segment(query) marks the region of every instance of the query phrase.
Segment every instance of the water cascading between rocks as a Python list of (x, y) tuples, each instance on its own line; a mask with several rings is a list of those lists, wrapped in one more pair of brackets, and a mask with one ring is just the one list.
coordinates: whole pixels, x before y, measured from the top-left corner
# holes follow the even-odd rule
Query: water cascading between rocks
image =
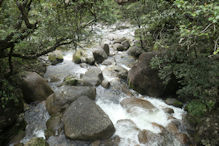
[[(78, 63), (82, 64), (76, 64), (72, 61), (72, 57), (75, 51), (62, 52), (64, 55), (64, 61), (56, 65), (52, 65), (48, 66), (47, 71), (44, 77), (48, 80), (51, 87), (57, 94), (50, 97), (47, 100), (51, 99), (51, 101), (55, 100), (58, 96), (65, 96), (63, 99), (61, 104), (57, 102), (56, 107), (60, 106), (60, 109), (49, 110), (49, 114), (45, 107), (45, 101), (35, 106), (31, 106), (29, 110), (25, 114), (25, 120), (27, 121), (26, 136), (21, 142), (25, 143), (26, 142), (33, 137), (39, 137), (48, 138), (47, 141), (50, 145), (93, 145), (105, 144), (112, 145), (117, 144), (122, 146), (145, 145), (151, 146), (162, 145), (179, 145), (183, 145), (184, 134), (182, 122), (182, 117), (185, 112), (181, 109), (166, 104), (160, 99), (140, 95), (136, 92), (128, 88), (126, 79), (128, 70), (133, 66), (136, 60), (132, 57), (128, 55), (126, 50), (134, 44), (134, 33), (135, 29), (128, 24), (124, 29), (117, 29), (116, 25), (112, 26), (104, 26), (99, 24), (94, 27), (96, 34), (91, 40), (92, 44), (88, 46), (85, 41), (81, 46), (85, 46), (78, 54), (86, 54), (87, 59), (79, 58)], [(56, 115), (56, 113), (63, 111), (65, 106), (77, 107), (74, 102), (75, 100), (80, 105), (82, 101), (89, 102), (94, 99), (99, 108), (94, 105), (89, 109), (93, 109), (96, 112), (101, 108), (110, 119), (115, 128), (115, 134), (108, 140), (104, 140), (92, 142), (83, 141), (87, 138), (91, 140), (99, 139), (102, 136), (97, 134), (93, 137), (87, 135), (76, 140), (71, 140), (68, 138), (73, 138), (76, 136), (71, 134), (71, 128), (63, 130), (64, 129), (62, 121), (68, 121), (67, 113), (71, 115), (75, 112), (68, 111), (62, 115)], [(110, 51), (97, 62), (100, 64), (95, 64), (99, 70), (90, 71), (93, 67), (93, 61), (88, 56), (92, 54), (91, 52), (96, 51), (97, 57), (104, 50), (97, 52), (96, 50), (100, 48), (100, 42), (104, 42), (109, 45)], [(46, 123), (52, 114), (55, 115), (53, 119), (59, 119), (58, 126), (55, 133), (47, 137), (48, 127)], [(90, 89), (82, 89), (82, 86), (90, 86), (90, 84), (96, 86), (96, 99), (92, 97), (93, 93)], [(101, 82), (98, 82), (99, 74), (103, 75), (102, 80), (104, 80), (101, 87)], [(89, 99), (82, 98), (78, 101), (77, 99), (79, 95), (89, 97)], [(97, 79), (93, 79), (93, 74), (98, 74)], [(71, 92), (72, 89), (69, 84), (74, 86), (74, 93)], [(105, 126), (110, 126), (111, 122), (107, 121)], [(70, 82), (62, 83), (70, 78), (71, 82)], [(87, 71), (92, 72), (87, 75)], [(86, 112), (83, 108), (82, 112)], [(86, 93), (79, 92), (81, 91), (86, 92)], [(86, 120), (86, 113), (84, 117)]]

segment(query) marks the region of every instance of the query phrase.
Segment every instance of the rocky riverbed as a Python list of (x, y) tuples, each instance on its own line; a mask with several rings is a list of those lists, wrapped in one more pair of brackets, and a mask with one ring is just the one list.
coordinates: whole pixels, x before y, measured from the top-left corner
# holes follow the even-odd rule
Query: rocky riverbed
[[(27, 124), (24, 138), (20, 142), (26, 145), (40, 142), (42, 145), (61, 146), (83, 146), (87, 145), (96, 146), (112, 146), (116, 145), (123, 146), (156, 146), (160, 145), (165, 146), (180, 146), (189, 145), (189, 140), (183, 120), (183, 116), (186, 114), (183, 109), (173, 106), (177, 104), (168, 105), (160, 98), (144, 96), (140, 94), (142, 90), (152, 96), (157, 96), (162, 95), (158, 89), (163, 88), (154, 84), (155, 80), (154, 73), (150, 71), (149, 75), (147, 74), (148, 70), (143, 67), (133, 72), (133, 67), (140, 63), (136, 59), (142, 52), (135, 46), (136, 42), (134, 35), (135, 29), (130, 24), (122, 23), (111, 26), (99, 25), (94, 26), (95, 35), (91, 38), (89, 42), (83, 42), (78, 50), (73, 50), (54, 52), (48, 56), (52, 56), (51, 64), (47, 68), (44, 79), (32, 72), (23, 73), (23, 89), (32, 94), (27, 96), (29, 101), (41, 101), (26, 107), (25, 120)], [(148, 90), (141, 89), (139, 93), (129, 88), (128, 78), (135, 87), (141, 86), (148, 87)], [(143, 54), (140, 56), (148, 56)], [(144, 81), (147, 77), (147, 82)], [(141, 85), (141, 78), (143, 84)], [(44, 81), (47, 80), (48, 84)]]

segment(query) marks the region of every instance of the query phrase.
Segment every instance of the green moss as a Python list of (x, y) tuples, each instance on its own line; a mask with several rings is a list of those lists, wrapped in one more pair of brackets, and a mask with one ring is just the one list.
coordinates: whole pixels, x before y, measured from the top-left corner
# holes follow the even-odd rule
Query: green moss
[(64, 83), (65, 85), (76, 86), (78, 82), (78, 79), (74, 76), (68, 76), (64, 79)]
[(81, 49), (80, 49), (76, 51), (73, 56), (73, 61), (78, 64), (81, 63), (81, 59), (84, 54), (84, 51)]
[(48, 143), (42, 138), (35, 138), (37, 137), (33, 138), (28, 142), (25, 144), (23, 145), (26, 146), (48, 146)]

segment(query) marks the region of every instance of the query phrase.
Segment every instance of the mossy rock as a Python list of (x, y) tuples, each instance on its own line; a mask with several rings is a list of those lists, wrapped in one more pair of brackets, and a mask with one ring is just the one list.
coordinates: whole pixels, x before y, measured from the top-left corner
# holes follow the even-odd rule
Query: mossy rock
[(166, 104), (170, 105), (181, 108), (183, 105), (183, 103), (178, 100), (174, 98), (167, 98), (165, 101)]
[(74, 75), (70, 75), (70, 76), (65, 77), (63, 83), (65, 85), (76, 86), (78, 84), (78, 80)]
[(73, 57), (73, 61), (78, 64), (81, 63), (82, 60), (81, 60), (84, 55), (84, 50), (80, 49), (79, 49), (74, 53)]
[(64, 59), (63, 60), (63, 55), (60, 51), (56, 51), (54, 52), (50, 54), (49, 53), (49, 58), (48, 58), (52, 65), (55, 65), (62, 62)]
[(35, 138), (33, 138), (25, 144), (23, 145), (26, 146), (49, 146), (49, 145), (46, 141), (45, 139), (41, 138), (33, 137)]

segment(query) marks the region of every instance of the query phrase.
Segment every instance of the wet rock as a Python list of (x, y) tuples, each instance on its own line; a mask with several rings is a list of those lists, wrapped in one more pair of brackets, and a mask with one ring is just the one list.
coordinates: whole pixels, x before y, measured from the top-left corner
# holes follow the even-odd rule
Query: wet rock
[(148, 130), (142, 130), (144, 131), (140, 131), (138, 135), (138, 139), (141, 144), (146, 144), (152, 141), (153, 142), (158, 141), (156, 140), (160, 137), (158, 135)]
[(25, 99), (28, 103), (36, 101), (41, 101), (46, 100), (47, 97), (53, 93), (52, 89), (50, 87), (46, 81), (46, 80), (41, 77), (41, 76), (34, 72), (24, 72), (20, 74), (19, 74), (21, 81), (20, 85), (23, 92), (23, 94)]
[(107, 55), (108, 57), (110, 53), (109, 45), (105, 43), (102, 45), (102, 48), (105, 52)]
[(46, 107), (50, 115), (56, 114), (58, 112), (64, 111), (68, 106), (78, 98), (81, 96), (86, 96), (91, 99), (94, 100), (96, 96), (96, 89), (95, 87), (81, 86), (62, 86), (59, 91), (49, 96), (46, 101)]
[[(52, 133), (52, 135), (58, 135), (60, 133), (62, 125), (61, 119), (62, 115), (60, 114), (56, 114), (58, 115), (51, 116), (49, 120), (48, 120), (46, 124), (47, 128), (48, 131)], [(50, 134), (49, 138), (51, 136)]]
[(31, 139), (31, 140), (24, 144), (24, 146), (49, 146), (45, 139), (41, 138), (34, 137), (34, 138)]
[(59, 63), (63, 62), (64, 58), (63, 60), (63, 55), (61, 51), (55, 51), (51, 53), (50, 53), (48, 57), (48, 58), (52, 65), (55, 65)]
[(104, 139), (108, 138), (114, 134), (115, 130), (115, 129), (110, 119), (109, 118), (99, 106), (95, 104), (95, 102), (86, 97), (82, 96), (84, 97), (80, 97), (74, 102), (73, 102), (65, 112), (63, 118), (65, 135), (69, 138), (75, 140), (91, 140)]
[(94, 59), (96, 63), (101, 63), (108, 57), (106, 53), (103, 49), (98, 49), (94, 51), (93, 52)]
[(114, 70), (119, 78), (126, 80), (128, 75), (128, 71), (122, 67), (117, 65), (117, 66), (114, 67)]
[(118, 136), (113, 136), (115, 137), (105, 140), (103, 140), (100, 145), (101, 146), (119, 146), (120, 141), (120, 137)]
[(179, 132), (177, 125), (173, 122), (169, 123), (166, 127), (167, 131), (173, 134), (175, 134)]
[(175, 111), (171, 108), (165, 108), (163, 109), (166, 113), (171, 114), (175, 113), (173, 112)]
[(114, 44), (118, 43), (119, 44), (120, 44), (125, 41), (128, 40), (124, 37), (114, 40)]
[(130, 44), (129, 40), (126, 40), (121, 43), (124, 47), (126, 51), (130, 46)]
[(106, 89), (110, 87), (110, 82), (109, 82), (105, 80), (103, 80), (101, 84), (102, 86), (102, 87), (106, 88)]
[(112, 65), (112, 61), (110, 60), (106, 60), (102, 62), (102, 65)]
[(129, 86), (140, 93), (143, 94), (154, 97), (159, 97), (167, 95), (175, 94), (175, 93), (177, 89), (177, 82), (171, 80), (171, 81), (165, 88), (164, 86), (158, 75), (158, 71), (151, 68), (150, 63), (151, 59), (157, 54), (152, 52), (151, 52), (148, 52), (141, 54), (139, 58), (138, 63), (131, 68), (131, 70), (129, 70), (128, 76)]
[(80, 49), (76, 50), (76, 51), (73, 55), (73, 61), (78, 64), (82, 62), (81, 60), (84, 55), (84, 50)]
[(89, 83), (94, 86), (96, 86), (100, 85), (103, 79), (102, 71), (97, 67), (93, 67), (91, 68), (83, 75), (82, 80)]
[(143, 52), (143, 51), (140, 47), (134, 46), (133, 46), (129, 48), (127, 52), (128, 54), (128, 55), (138, 58)]
[(93, 142), (92, 141), (91, 146), (100, 146), (101, 143), (100, 140), (98, 140)]
[(127, 111), (132, 111), (134, 107), (135, 108), (136, 107), (141, 108), (145, 110), (151, 111), (155, 111), (156, 109), (156, 107), (152, 105), (149, 101), (137, 98), (126, 98), (122, 100), (120, 104), (121, 104), (122, 107), (127, 109)]
[(121, 127), (125, 127), (128, 129), (126, 129), (128, 133), (129, 129), (131, 131), (132, 130), (139, 131), (140, 130), (137, 126), (132, 120), (128, 119), (121, 119), (123, 120), (118, 120), (117, 123), (117, 127), (119, 125)]
[(121, 44), (116, 44), (114, 45), (117, 51), (123, 51), (128, 50)]
[(165, 131), (165, 127), (164, 127), (161, 125), (154, 122), (150, 123), (152, 124), (152, 126), (159, 128), (161, 132)]
[(184, 133), (180, 133), (176, 135), (176, 137), (182, 145), (189, 145), (190, 143), (189, 137), (185, 134)]
[(165, 101), (166, 104), (171, 105), (176, 107), (180, 107), (180, 109), (183, 105), (183, 103), (174, 98), (167, 98)]
[(90, 54), (86, 51), (82, 49), (80, 49), (76, 50), (76, 51), (73, 55), (73, 61), (78, 64), (81, 63), (86, 63), (92, 65), (94, 64), (94, 56), (91, 54)]
[(77, 77), (74, 76), (74, 75), (70, 75), (66, 77), (65, 76), (63, 83), (65, 85), (76, 86), (78, 84), (78, 80)]

